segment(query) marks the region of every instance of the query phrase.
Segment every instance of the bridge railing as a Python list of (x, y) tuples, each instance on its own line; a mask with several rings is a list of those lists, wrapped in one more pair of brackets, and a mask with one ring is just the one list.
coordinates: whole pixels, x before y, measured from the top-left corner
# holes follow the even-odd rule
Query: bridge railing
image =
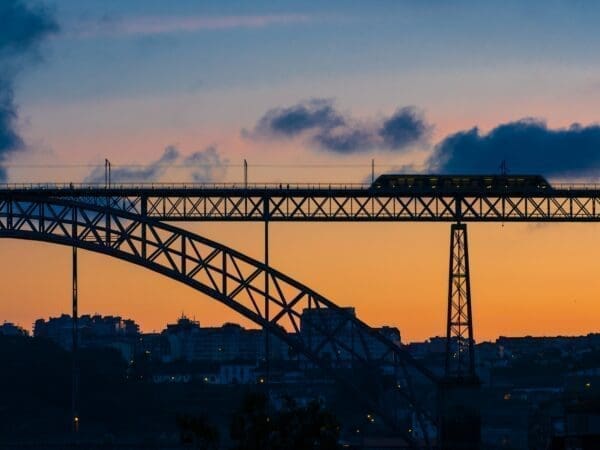
[(200, 190), (229, 189), (270, 189), (292, 189), (303, 190), (346, 189), (350, 190), (363, 189), (368, 189), (371, 185), (367, 183), (278, 183), (274, 182), (256, 183), (245, 183), (241, 182), (235, 183), (204, 183), (182, 182), (169, 183), (165, 182), (136, 182), (112, 183), (108, 185), (104, 183), (64, 183), (60, 182), (54, 183), (48, 182), (46, 183), (0, 183), (0, 190), (70, 190), (74, 189), (81, 190), (118, 189), (154, 189), (158, 190), (171, 189), (175, 190), (180, 189), (196, 189)]
[[(270, 182), (254, 183), (232, 182), (210, 183), (178, 182), (124, 182), (107, 184), (103, 183), (81, 183), (61, 182), (21, 183), (0, 183), (0, 191), (21, 190), (80, 190), (101, 190), (105, 189), (118, 190), (133, 190), (137, 189), (152, 190), (241, 190), (324, 190), (368, 190), (372, 187), (370, 183), (288, 183)], [(551, 185), (553, 190), (568, 191), (600, 191), (600, 183), (555, 183)], [(417, 186), (411, 187), (403, 186), (402, 191), (427, 192), (435, 192), (434, 190), (426, 189)], [(457, 187), (449, 189), (454, 193), (459, 193), (464, 190)], [(395, 188), (389, 188), (385, 190), (394, 192)]]

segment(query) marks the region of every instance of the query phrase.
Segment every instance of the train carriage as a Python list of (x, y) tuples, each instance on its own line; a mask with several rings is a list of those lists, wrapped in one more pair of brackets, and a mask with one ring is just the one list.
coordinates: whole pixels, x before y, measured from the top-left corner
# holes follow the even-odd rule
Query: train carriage
[(474, 192), (478, 191), (483, 192), (542, 192), (552, 188), (542, 175), (434, 175), (412, 174), (385, 174), (378, 177), (371, 186), (374, 189), (384, 189), (429, 192), (441, 191), (448, 192)]

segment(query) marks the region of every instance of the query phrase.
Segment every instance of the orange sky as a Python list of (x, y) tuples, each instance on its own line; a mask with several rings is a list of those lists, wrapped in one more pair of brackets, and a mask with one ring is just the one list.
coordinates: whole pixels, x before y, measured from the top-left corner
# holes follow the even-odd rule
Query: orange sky
[[(274, 8), (255, 1), (236, 8), (224, 2), (123, 2), (88, 2), (60, 0), (60, 8), (49, 8), (61, 30), (31, 54), (16, 55), (14, 71), (4, 71), (8, 126), (18, 114), (16, 130), (26, 144), (24, 151), (3, 154), (10, 182), (79, 182), (107, 157), (114, 165), (155, 163), (167, 146), (176, 146), (183, 157), (212, 146), (233, 165), (223, 181), (242, 181), (241, 161), (249, 160), (251, 182), (359, 182), (368, 178), (371, 158), (375, 158), (379, 173), (408, 164), (420, 165), (445, 135), (477, 126), (486, 132), (502, 123), (532, 117), (544, 119), (551, 128), (597, 123), (600, 95), (597, 24), (600, 10), (594, 3), (543, 2), (523, 8), (522, 2), (467, 2), (450, 6), (436, 2), (341, 2), (301, 2)], [(398, 325), (406, 342), (445, 332), (449, 235), (449, 224), (338, 224), (272, 224), (272, 265), (341, 305), (354, 305), (360, 317), (372, 325)], [(475, 224), (469, 226), (475, 337), (480, 340), (505, 335), (581, 334), (600, 331), (600, 282), (596, 255), (600, 245), (599, 224)], [(145, 331), (159, 330), (184, 312), (207, 325), (242, 320), (216, 302), (159, 275), (109, 257), (80, 252), (80, 301), (82, 313), (117, 314), (135, 319)], [(282, 140), (243, 139), (241, 129), (252, 129), (268, 110), (294, 105), (309, 99), (331, 99), (342, 116), (368, 124), (390, 116), (399, 108), (414, 105), (433, 127), (430, 141), (400, 152), (381, 149), (343, 155), (325, 151), (301, 138)], [(48, 244), (2, 240), (0, 244), (2, 284), (0, 318), (30, 328), (35, 319), (70, 311), (70, 250)], [(197, 224), (189, 225), (197, 232), (262, 259), (261, 224)], [(170, 170), (161, 181), (190, 181), (190, 169)], [(288, 166), (318, 162), (326, 168), (297, 170)], [(167, 16), (166, 27), (139, 27), (145, 23), (162, 23)], [(213, 14), (226, 28), (205, 21)], [(257, 168), (258, 164), (281, 165), (268, 171)], [(189, 29), (191, 19), (204, 25)], [(27, 52), (31, 43), (14, 47)], [(304, 19), (289, 21), (300, 12)]]
[[(406, 342), (445, 333), (449, 224), (398, 223), (394, 224), (344, 224), (276, 223), (271, 226), (271, 265), (313, 288), (338, 304), (355, 306), (360, 317), (371, 325), (398, 325)], [(595, 249), (600, 248), (599, 225), (593, 224), (472, 224), (469, 230), (476, 339), (493, 339), (499, 335), (536, 335), (581, 334), (600, 331), (600, 282)], [(379, 172), (425, 158), (426, 151), (341, 157), (309, 151), (298, 142), (250, 142), (240, 137), (240, 127), (251, 125), (256, 118), (225, 125), (207, 124), (182, 127), (157, 126), (160, 118), (156, 116), (157, 129), (94, 123), (74, 128), (68, 133), (53, 132), (52, 121), (34, 133), (51, 142), (51, 149), (24, 154), (18, 162), (87, 161), (102, 162), (105, 155), (115, 164), (156, 161), (166, 146), (175, 143), (185, 155), (215, 142), (232, 164), (240, 164), (245, 157), (250, 163), (250, 181), (286, 181), (357, 182), (368, 176), (371, 157), (375, 157)], [(81, 252), (80, 296), (82, 313), (117, 314), (135, 319), (145, 331), (159, 330), (184, 312), (207, 325), (231, 321), (245, 323), (241, 318), (189, 288), (138, 267), (108, 257)], [(5, 240), (0, 242), (4, 257), (0, 263), (5, 282), (0, 318), (29, 327), (35, 319), (70, 311), (70, 251), (48, 244)], [(262, 226), (257, 224), (198, 224), (188, 225), (201, 234), (262, 259)], [(504, 119), (483, 109), (481, 118), (453, 116), (443, 109), (432, 117), (437, 129), (434, 141), (447, 133), (479, 124), (487, 127)], [(11, 181), (60, 181), (81, 180), (89, 168), (36, 169), (11, 167)], [(572, 116), (563, 108), (541, 102), (530, 115), (547, 117), (551, 126), (565, 126), (574, 120), (589, 122), (592, 115), (585, 103)], [(321, 169), (257, 168), (260, 163), (293, 165), (299, 163), (362, 164), (354, 168), (326, 167)], [(227, 181), (242, 181), (242, 167), (229, 168)], [(181, 173), (174, 169), (165, 176), (167, 181), (181, 181)], [(73, 121), (82, 108), (72, 106)], [(47, 110), (36, 113), (51, 118)]]
[[(310, 286), (338, 304), (355, 306), (360, 317), (371, 325), (398, 325), (406, 342), (444, 333), (447, 286), (449, 224), (368, 224), (333, 224), (273, 223), (271, 227), (271, 261), (273, 266)], [(599, 279), (595, 248), (600, 248), (600, 226), (596, 224), (469, 224), (475, 337), (479, 340), (493, 339), (499, 335), (531, 335), (581, 334), (600, 331)], [(211, 299), (171, 280), (142, 268), (105, 256), (80, 251), (80, 313), (116, 314), (136, 319), (144, 331), (159, 330), (183, 312), (208, 326), (228, 321), (249, 324)], [(3, 301), (0, 306), (0, 317), (29, 327), (36, 318), (70, 312), (70, 253), (68, 249), (50, 244), (3, 239), (0, 243), (2, 249)], [(194, 230), (259, 258), (262, 254), (262, 224), (200, 224), (190, 226)]]
[[(444, 333), (447, 289), (449, 224), (396, 223), (392, 224), (360, 223), (332, 224), (298, 223), (274, 223), (271, 227), (271, 262), (274, 267), (313, 288), (338, 304), (355, 306), (360, 317), (371, 325), (398, 325), (406, 342)], [(599, 224), (471, 224), (469, 230), (476, 339), (493, 339), (499, 335), (536, 335), (581, 334), (600, 331), (600, 279), (597, 275), (596, 249), (600, 248)], [(312, 153), (294, 143), (248, 143), (239, 137), (239, 127), (208, 130), (200, 129), (181, 132), (179, 141), (166, 129), (150, 131), (146, 135), (117, 131), (95, 139), (80, 130), (52, 142), (75, 162), (78, 149), (87, 140), (89, 153), (101, 155), (103, 148), (114, 148), (111, 158), (114, 164), (156, 160), (166, 145), (175, 142), (185, 153), (202, 148), (196, 142), (219, 142), (229, 160), (237, 164), (247, 157), (250, 163), (250, 181), (359, 181), (369, 173), (369, 154), (343, 159)], [(82, 313), (117, 314), (135, 319), (145, 331), (159, 330), (184, 312), (207, 325), (226, 321), (245, 322), (230, 311), (186, 287), (141, 268), (103, 256), (81, 252), (80, 299)], [(5, 281), (0, 317), (29, 327), (36, 318), (68, 312), (70, 307), (70, 252), (66, 249), (48, 244), (3, 240), (0, 244), (4, 258), (0, 264)], [(262, 260), (262, 225), (247, 223), (196, 224), (186, 225), (206, 236)], [(56, 171), (11, 168), (11, 180), (77, 181), (88, 168)], [(339, 163), (364, 164), (360, 168), (286, 169), (261, 169), (253, 166), (258, 163), (321, 162), (331, 164)], [(402, 155), (376, 154), (376, 164), (400, 164), (418, 159), (417, 153)], [(242, 168), (229, 169), (227, 180), (242, 180)], [(180, 181), (176, 170), (167, 175), (169, 181)], [(437, 131), (444, 134), (450, 125), (441, 123)], [(129, 151), (127, 158), (114, 154), (120, 149)], [(467, 123), (453, 124), (457, 128), (465, 128)]]

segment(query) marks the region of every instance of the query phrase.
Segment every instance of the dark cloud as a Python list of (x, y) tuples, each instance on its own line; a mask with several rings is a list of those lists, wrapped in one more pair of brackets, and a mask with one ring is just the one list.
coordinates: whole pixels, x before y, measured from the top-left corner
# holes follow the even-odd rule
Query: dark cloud
[(345, 125), (345, 119), (335, 110), (331, 101), (324, 99), (313, 99), (306, 102), (300, 103), (287, 108), (275, 108), (268, 111), (259, 121), (255, 129), (255, 134), (266, 136), (292, 137), (308, 130), (323, 130)]
[(406, 107), (399, 109), (390, 117), (370, 121), (354, 119), (337, 111), (332, 101), (325, 99), (314, 99), (284, 108), (275, 108), (266, 112), (251, 131), (242, 130), (242, 135), (249, 138), (260, 138), (264, 139), (301, 137), (320, 149), (343, 154), (365, 152), (377, 149), (395, 151), (400, 151), (423, 141), (430, 135), (431, 127), (414, 107)]
[(351, 127), (346, 126), (323, 130), (311, 138), (313, 142), (317, 144), (322, 149), (340, 154), (357, 153), (371, 150), (377, 146), (376, 137), (372, 130), (361, 126)]
[[(189, 169), (189, 174), (194, 182), (213, 182), (222, 180), (225, 176), (227, 168), (228, 160), (222, 157), (215, 146), (208, 147), (204, 150), (196, 152), (184, 157), (176, 146), (167, 146), (160, 158), (145, 165), (113, 165), (111, 169), (111, 183), (136, 183), (158, 181), (163, 177), (168, 170), (176, 165), (182, 169)], [(87, 183), (105, 183), (105, 169), (97, 166), (83, 181)]]
[(405, 147), (421, 140), (424, 136), (428, 136), (431, 130), (431, 126), (427, 124), (422, 114), (413, 107), (408, 107), (398, 109), (389, 119), (384, 120), (379, 133), (388, 147), (392, 149), (396, 149)]
[[(22, 139), (16, 131), (17, 112), (13, 97), (13, 91), (10, 83), (0, 78), (0, 163), (4, 161), (7, 154), (23, 148), (24, 144)], [(7, 177), (6, 169), (0, 165), (0, 181), (5, 181)]]
[(58, 31), (58, 25), (49, 10), (40, 5), (32, 6), (21, 0), (3, 0), (0, 3), (0, 35), (0, 52), (4, 54), (11, 53), (18, 55), (30, 52), (36, 48), (38, 44), (50, 34)]
[(0, 5), (0, 162), (0, 180), (5, 181), (7, 177), (6, 170), (1, 164), (5, 162), (8, 156), (14, 152), (25, 148), (25, 144), (18, 131), (18, 109), (14, 99), (14, 81), (30, 57), (37, 55), (39, 44), (51, 34), (58, 31), (58, 26), (53, 17), (48, 10), (40, 6), (32, 6), (20, 0), (1, 0)]
[(447, 173), (493, 173), (498, 171), (501, 161), (505, 160), (511, 173), (537, 173), (549, 176), (582, 176), (597, 175), (600, 168), (600, 125), (583, 126), (574, 124), (567, 128), (549, 129), (544, 121), (532, 119), (525, 119), (497, 126), (486, 134), (482, 134), (477, 127), (448, 136), (436, 146), (426, 165), (428, 171)]

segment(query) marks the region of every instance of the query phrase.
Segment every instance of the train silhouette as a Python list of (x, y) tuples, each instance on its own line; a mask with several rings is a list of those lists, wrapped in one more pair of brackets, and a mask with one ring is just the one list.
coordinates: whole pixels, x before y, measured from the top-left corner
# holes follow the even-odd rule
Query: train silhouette
[(372, 189), (403, 190), (414, 192), (446, 192), (477, 191), (489, 193), (494, 192), (544, 192), (552, 188), (549, 182), (541, 175), (438, 175), (412, 174), (383, 174), (374, 180), (371, 186)]

